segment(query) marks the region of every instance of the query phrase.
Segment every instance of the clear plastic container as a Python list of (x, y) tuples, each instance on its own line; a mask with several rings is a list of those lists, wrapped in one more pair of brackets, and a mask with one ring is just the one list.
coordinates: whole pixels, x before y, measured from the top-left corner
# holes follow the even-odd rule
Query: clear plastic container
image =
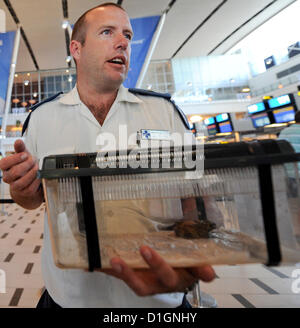
[[(92, 183), (97, 231), (102, 269), (110, 268), (110, 259), (117, 256), (123, 258), (132, 268), (143, 268), (147, 267), (139, 252), (140, 246), (147, 245), (153, 248), (173, 267), (192, 267), (204, 264), (228, 264), (261, 263), (278, 264), (270, 261), (274, 239), (276, 244), (276, 233), (268, 231), (266, 238), (266, 210), (261, 195), (260, 174), (257, 165), (245, 167), (206, 169), (202, 177), (186, 172), (93, 176)], [(43, 178), (43, 184), (54, 256), (56, 265), (63, 268), (89, 268), (89, 260), (85, 226), (82, 207), (82, 196), (79, 176), (53, 179)], [(289, 164), (289, 169), (285, 164), (271, 165), (274, 207), (281, 259), (274, 262), (289, 263), (300, 262), (300, 211), (299, 178), (297, 164)], [(199, 222), (210, 222), (210, 229), (201, 231)]]

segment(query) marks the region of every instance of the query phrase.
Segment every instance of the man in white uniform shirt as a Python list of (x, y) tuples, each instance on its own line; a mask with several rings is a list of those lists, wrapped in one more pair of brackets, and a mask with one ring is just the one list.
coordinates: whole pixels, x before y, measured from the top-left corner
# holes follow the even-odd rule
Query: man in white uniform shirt
[[(142, 128), (167, 130), (184, 134), (185, 128), (178, 114), (166, 99), (132, 94), (121, 85), (125, 79), (128, 71), (131, 47), (130, 43), (133, 34), (128, 15), (119, 5), (108, 3), (87, 11), (75, 24), (69, 49), (77, 65), (77, 85), (68, 95), (61, 95), (43, 104), (32, 113), (26, 132), (26, 145), (20, 140), (15, 143), (16, 154), (0, 160), (0, 167), (3, 171), (3, 180), (10, 184), (11, 197), (21, 206), (27, 209), (34, 209), (40, 206), (44, 199), (40, 180), (35, 177), (39, 166), (37, 161), (50, 154), (88, 152), (97, 151), (96, 140), (100, 133), (118, 134), (119, 125), (126, 126), (128, 135)], [(111, 259), (112, 270), (108, 273), (98, 272), (86, 272), (82, 270), (61, 270), (54, 265), (51, 250), (47, 220), (45, 220), (45, 237), (42, 258), (42, 268), (46, 291), (39, 304), (46, 307), (176, 307), (181, 305), (184, 291), (200, 279), (207, 281), (213, 280), (215, 275), (213, 269), (209, 266), (186, 269), (173, 269), (153, 250), (147, 246), (142, 246), (140, 250), (142, 256), (149, 266), (149, 271), (132, 270), (120, 257)]]

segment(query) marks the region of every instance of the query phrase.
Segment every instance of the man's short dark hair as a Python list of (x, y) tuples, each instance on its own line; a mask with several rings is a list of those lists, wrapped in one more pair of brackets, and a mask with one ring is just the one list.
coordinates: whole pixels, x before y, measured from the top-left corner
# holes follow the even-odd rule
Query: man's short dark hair
[(300, 123), (300, 111), (297, 111), (295, 115), (295, 119), (296, 123)]
[(111, 2), (107, 2), (102, 4), (88, 10), (83, 14), (81, 15), (74, 25), (72, 33), (71, 40), (75, 40), (79, 42), (83, 45), (84, 45), (86, 37), (86, 28), (85, 19), (87, 14), (97, 8), (104, 7), (113, 6), (125, 11), (121, 6), (115, 3)]

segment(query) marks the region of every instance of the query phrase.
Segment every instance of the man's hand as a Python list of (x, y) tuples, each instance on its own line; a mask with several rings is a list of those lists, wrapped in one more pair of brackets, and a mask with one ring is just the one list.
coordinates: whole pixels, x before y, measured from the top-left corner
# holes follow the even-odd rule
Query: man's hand
[(23, 141), (21, 140), (17, 140), (14, 145), (16, 154), (3, 158), (0, 162), (0, 168), (3, 172), (3, 181), (9, 184), (11, 196), (19, 205), (27, 209), (35, 209), (43, 202), (43, 194), (40, 186), (41, 180), (36, 178), (38, 167), (38, 165), (35, 160), (27, 150)]
[(212, 281), (215, 277), (215, 273), (212, 267), (208, 265), (204, 266), (185, 269), (174, 269), (167, 263), (163, 259), (159, 254), (149, 247), (143, 245), (140, 250), (143, 257), (150, 267), (146, 270), (134, 270), (128, 267), (128, 266), (121, 258), (113, 258), (111, 261), (112, 269), (104, 272), (124, 281), (138, 296), (143, 296), (152, 295), (160, 293), (179, 292), (184, 292), (198, 280), (202, 280), (206, 282)]

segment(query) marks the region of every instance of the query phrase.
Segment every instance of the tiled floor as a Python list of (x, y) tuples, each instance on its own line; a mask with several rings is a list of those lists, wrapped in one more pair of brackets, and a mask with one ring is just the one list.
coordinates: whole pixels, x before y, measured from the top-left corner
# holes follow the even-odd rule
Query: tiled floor
[[(0, 208), (1, 212), (0, 217), (0, 269), (2, 273), (1, 278), (5, 272), (5, 293), (0, 293), (0, 307), (35, 307), (40, 296), (44, 285), (41, 274), (40, 257), (41, 249), (43, 241), (43, 222), (44, 204), (39, 209), (32, 211), (27, 211), (15, 204), (5, 204), (4, 207), (1, 203)], [(2, 211), (6, 212), (5, 216)]]
[[(210, 284), (200, 283), (201, 290), (213, 296), (217, 301), (219, 307), (223, 308), (234, 307), (239, 307), (278, 308), (293, 307), (300, 308), (300, 294), (293, 293), (292, 284), (295, 283), (296, 278), (292, 278), (291, 274), (295, 269), (299, 269), (299, 266), (279, 267), (275, 267), (269, 268), (260, 264), (250, 264), (252, 265), (234, 266), (215, 266), (214, 268), (218, 277)], [(297, 284), (300, 288), (300, 279)]]
[[(33, 211), (27, 211), (14, 204), (7, 204), (3, 207), (0, 203), (0, 210), (5, 210), (7, 215), (0, 214), (0, 307), (35, 307), (41, 294), (44, 285), (41, 274), (40, 261), (40, 256), (43, 239), (43, 219), (44, 205)], [(300, 307), (300, 294), (293, 293), (292, 288), (293, 282), (300, 290), (300, 273), (297, 285), (292, 275), (293, 270), (300, 268), (296, 266), (269, 268), (259, 264), (238, 266), (214, 266), (217, 277), (212, 283), (200, 283), (200, 290), (209, 294), (215, 298), (219, 308), (270, 307), (276, 307), (280, 308), (287, 307)], [(2, 280), (6, 280), (6, 292), (3, 293)]]

